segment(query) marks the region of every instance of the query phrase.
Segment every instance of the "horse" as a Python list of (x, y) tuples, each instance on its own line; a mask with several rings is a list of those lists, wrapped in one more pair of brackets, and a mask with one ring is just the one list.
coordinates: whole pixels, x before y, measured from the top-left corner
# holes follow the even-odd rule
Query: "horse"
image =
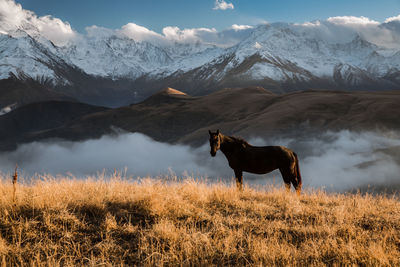
[(230, 167), (234, 170), (237, 187), (241, 192), (243, 184), (243, 172), (247, 172), (257, 174), (265, 174), (277, 169), (279, 169), (286, 187), (287, 192), (290, 192), (291, 184), (293, 185), (298, 196), (301, 192), (302, 182), (299, 166), (298, 158), (295, 152), (283, 146), (266, 146), (260, 147), (251, 145), (246, 141), (240, 138), (231, 136), (227, 136), (223, 134), (218, 130), (215, 132), (209, 131), (210, 138), (209, 140), (211, 149), (210, 153), (213, 158), (220, 149), (227, 159)]

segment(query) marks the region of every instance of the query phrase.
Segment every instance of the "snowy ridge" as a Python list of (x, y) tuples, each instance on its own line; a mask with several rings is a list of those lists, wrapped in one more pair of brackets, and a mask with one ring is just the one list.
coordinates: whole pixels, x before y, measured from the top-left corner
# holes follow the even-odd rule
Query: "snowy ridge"
[(96, 36), (82, 35), (58, 47), (28, 25), (4, 34), (0, 34), (0, 78), (7, 78), (11, 72), (17, 75), (22, 74), (35, 78), (51, 78), (55, 84), (73, 84), (74, 81), (54, 70), (69, 66), (91, 75), (115, 79), (127, 79), (134, 80), (144, 76), (154, 79), (160, 79), (171, 76), (196, 71), (202, 73), (200, 77), (205, 80), (223, 81), (228, 73), (254, 81), (266, 79), (282, 82), (292, 79), (306, 82), (317, 77), (330, 79), (342, 85), (358, 86), (367, 81), (378, 81), (382, 79), (389, 79), (389, 83), (400, 84), (400, 48), (373, 43), (366, 37), (356, 31), (347, 31), (345, 35), (334, 38), (330, 35), (321, 33), (321, 27), (335, 27), (332, 23), (324, 21), (322, 26), (316, 22), (312, 26), (282, 23), (262, 25), (246, 30), (251, 32), (231, 47), (224, 47), (209, 43), (193, 42), (168, 42), (136, 41), (123, 35), (114, 33)]

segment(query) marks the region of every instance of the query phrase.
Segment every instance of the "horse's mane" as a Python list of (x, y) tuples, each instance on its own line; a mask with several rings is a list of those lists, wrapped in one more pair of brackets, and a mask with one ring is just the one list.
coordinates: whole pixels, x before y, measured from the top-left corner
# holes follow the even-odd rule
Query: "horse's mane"
[(229, 136), (234, 142), (239, 144), (243, 146), (243, 147), (250, 146), (250, 144), (245, 140), (241, 137), (231, 136)]

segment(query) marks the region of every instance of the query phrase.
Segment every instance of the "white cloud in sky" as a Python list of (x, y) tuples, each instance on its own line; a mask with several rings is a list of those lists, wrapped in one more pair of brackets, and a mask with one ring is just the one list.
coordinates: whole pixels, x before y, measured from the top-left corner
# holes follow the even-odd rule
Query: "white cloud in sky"
[(365, 25), (379, 25), (380, 23), (363, 16), (359, 17), (351, 16), (338, 16), (334, 17), (331, 17), (326, 20), (334, 24), (351, 26), (356, 25), (356, 26)]
[(57, 45), (63, 45), (73, 38), (78, 34), (73, 30), (68, 22), (64, 22), (61, 20), (48, 15), (48, 16), (37, 17), (33, 12), (23, 9), (21, 5), (16, 3), (12, 0), (0, 0), (0, 32), (11, 32), (22, 28), (28, 33), (32, 35), (40, 34)]
[(184, 29), (182, 30), (178, 27), (172, 27), (171, 26), (163, 28), (162, 32), (166, 39), (179, 42), (192, 42), (201, 41), (202, 37), (205, 37), (207, 34), (210, 38), (210, 35), (215, 35), (218, 31), (214, 28), (200, 28)]
[(365, 17), (343, 16), (336, 17), (331, 17), (325, 20), (320, 20), (299, 24), (297, 23), (293, 25), (299, 30), (308, 35), (318, 39), (322, 39), (331, 43), (344, 43), (352, 41), (356, 36), (360, 36), (367, 41), (382, 47), (393, 49), (400, 49), (400, 21), (395, 17), (389, 18), (383, 23)]
[(296, 23), (293, 25), (298, 26), (313, 27), (317, 27), (321, 26), (321, 22), (317, 20), (318, 21), (307, 22), (301, 23), (303, 24)]
[[(149, 41), (156, 45), (166, 45), (172, 42), (187, 43), (202, 43), (214, 45), (221, 47), (228, 47), (236, 44), (248, 36), (254, 27), (249, 25), (244, 25), (234, 24), (229, 28), (218, 32), (215, 28), (186, 28), (182, 29), (175, 26), (165, 26), (160, 34), (143, 26), (133, 23), (129, 23), (118, 29), (110, 29), (93, 25), (86, 28), (86, 35), (82, 35), (76, 32), (72, 29), (70, 24), (52, 16), (46, 16), (38, 17), (34, 12), (23, 9), (21, 5), (12, 0), (0, 0), (0, 34), (12, 33), (19, 29), (22, 29), (34, 37), (41, 36), (51, 41), (58, 46), (62, 46), (75, 39), (88, 37), (90, 38), (111, 36), (112, 35), (123, 36), (139, 42), (144, 41)], [(400, 49), (400, 15), (385, 19), (384, 24), (366, 17), (344, 16), (331, 17), (325, 20), (320, 20), (298, 24), (289, 24), (294, 28), (316, 38), (320, 38), (333, 43), (342, 43), (351, 41), (354, 37), (358, 35), (370, 42), (383, 47), (395, 49)], [(214, 9), (226, 10), (235, 8), (232, 3), (225, 2), (224, 0), (216, 0)]]
[[(347, 16), (340, 17), (331, 17), (327, 19), (327, 22), (331, 23), (340, 27), (337, 29), (352, 30), (358, 34), (362, 37), (367, 41), (380, 46), (388, 48), (399, 49), (400, 47), (399, 36), (400, 38), (400, 32), (395, 30), (384, 27), (382, 23), (370, 19), (362, 16), (361, 17)], [(397, 21), (393, 18), (389, 18), (390, 21)], [(340, 35), (336, 37), (337, 39)]]
[(21, 5), (17, 4), (13, 1), (7, 0), (3, 0), (1, 1), (0, 2), (0, 23), (1, 21), (0, 27), (5, 31), (13, 29), (20, 26), (24, 20), (25, 20), (29, 17), (33, 17), (33, 13), (29, 11), (23, 10)]
[(175, 26), (168, 26), (163, 28), (161, 34), (148, 29), (148, 28), (133, 23), (129, 23), (118, 29), (114, 30), (94, 25), (86, 28), (86, 36), (90, 38), (94, 38), (98, 37), (101, 38), (113, 35), (122, 36), (126, 37), (138, 42), (144, 41), (148, 41), (156, 45), (167, 45), (175, 42), (187, 44), (201, 43), (223, 47), (232, 46), (247, 36), (252, 28), (252, 26), (244, 25), (237, 25), (237, 27), (228, 29), (223, 31), (218, 31), (214, 28), (188, 28), (182, 29)]
[(385, 20), (385, 23), (387, 23), (395, 21), (399, 21), (400, 23), (400, 14), (397, 16), (390, 17)]
[(216, 0), (215, 3), (215, 5), (213, 9), (216, 10), (221, 10), (234, 9), (234, 5), (232, 3), (228, 3), (223, 0)]
[(249, 29), (253, 28), (253, 26), (247, 25), (242, 25), (234, 24), (230, 27), (234, 30), (237, 31)]
[(117, 30), (117, 32), (121, 33), (126, 36), (137, 41), (146, 41), (159, 40), (163, 38), (161, 35), (142, 26), (138, 25), (134, 23), (129, 23), (123, 26), (122, 26), (120, 30)]

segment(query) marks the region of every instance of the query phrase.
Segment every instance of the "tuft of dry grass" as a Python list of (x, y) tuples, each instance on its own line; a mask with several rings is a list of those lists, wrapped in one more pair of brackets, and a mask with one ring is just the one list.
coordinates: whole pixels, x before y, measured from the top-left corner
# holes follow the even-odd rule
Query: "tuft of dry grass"
[(18, 165), (16, 165), (14, 173), (12, 177), (13, 191), (13, 202), (15, 202), (16, 196), (16, 189), (18, 178)]
[(47, 176), (19, 184), (18, 196), (13, 203), (11, 181), (4, 176), (0, 181), (0, 261), (3, 266), (27, 265), (36, 266), (46, 265), (57, 266), (138, 265), (142, 266), (211, 265), (254, 265), (258, 266), (283, 265), (363, 265), (400, 266), (400, 201), (394, 197), (353, 194), (330, 194), (320, 191), (309, 191), (298, 197), (294, 193), (288, 194), (282, 188), (247, 188), (242, 192), (238, 192), (235, 185), (222, 183), (210, 184), (189, 179), (179, 182), (167, 182), (149, 178), (136, 181), (123, 179), (117, 172), (111, 177), (90, 178), (83, 180)]

